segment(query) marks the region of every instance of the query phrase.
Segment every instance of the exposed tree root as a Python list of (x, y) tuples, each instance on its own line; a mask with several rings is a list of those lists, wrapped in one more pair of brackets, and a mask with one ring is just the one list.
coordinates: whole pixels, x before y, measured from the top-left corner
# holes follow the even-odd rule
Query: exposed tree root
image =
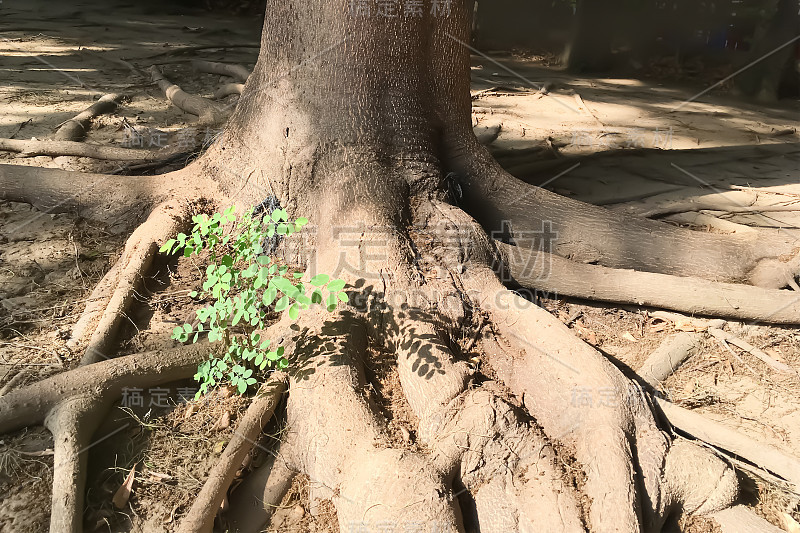
[(174, 349), (133, 355), (80, 368), (57, 375), (21, 389), (16, 390), (0, 398), (0, 433), (6, 433), (26, 426), (44, 423), (54, 436), (54, 478), (50, 532), (57, 533), (82, 531), (83, 501), (86, 471), (86, 453), (94, 432), (108, 406), (120, 396), (124, 387), (151, 387), (185, 378), (193, 374), (197, 366), (207, 355), (208, 348), (204, 343)]
[(0, 388), (0, 397), (5, 395), (16, 387), (25, 378), (28, 373), (27, 369), (22, 369), (18, 372), (1, 387)]
[(285, 443), (281, 443), (277, 450), (268, 459), (266, 463), (246, 477), (233, 493), (229, 502), (229, 508), (224, 517), (229, 531), (241, 533), (260, 533), (264, 529), (289, 489), (297, 471), (289, 467), (285, 456), (292, 456), (291, 452), (287, 452), (288, 447)]
[(700, 333), (682, 332), (666, 338), (661, 344), (647, 359), (637, 371), (638, 375), (651, 386), (658, 389), (663, 381), (673, 374), (678, 367), (699, 349), (702, 337)]
[(681, 224), (689, 224), (696, 227), (707, 227), (718, 230), (724, 233), (744, 233), (757, 234), (758, 230), (752, 227), (737, 223), (724, 219), (704, 213), (694, 212), (687, 212), (683, 213), (679, 213), (668, 216), (664, 219)]
[(393, 335), (401, 381), (406, 398), (420, 421), (418, 431), (421, 440), (433, 450), (433, 460), (443, 472), (453, 472), (475, 501), (481, 531), (485, 533), (520, 531), (585, 531), (577, 496), (567, 482), (551, 445), (538, 429), (523, 422), (513, 408), (499, 396), (497, 385), (489, 381), (476, 388), (467, 390), (467, 382), (471, 373), (463, 362), (457, 362), (441, 340), (430, 318), (421, 315), (404, 317), (404, 313), (395, 311), (395, 317), (400, 317)]
[(241, 94), (244, 89), (244, 84), (240, 83), (230, 83), (221, 86), (214, 94), (214, 99), (221, 99), (233, 94)]
[(771, 446), (742, 434), (708, 418), (661, 399), (655, 399), (657, 405), (670, 424), (695, 438), (740, 457), (768, 471), (793, 484), (796, 490), (800, 488), (800, 459)]
[(199, 343), (166, 350), (142, 353), (104, 361), (65, 372), (11, 392), (0, 398), (0, 433), (6, 433), (30, 425), (41, 424), (52, 409), (65, 399), (101, 396), (110, 402), (119, 397), (124, 387), (148, 387), (182, 379), (195, 373), (198, 364), (208, 356), (209, 345)]
[(170, 179), (165, 176), (150, 177), (146, 176), (117, 176), (102, 174), (86, 174), (54, 169), (15, 165), (0, 165), (0, 199), (29, 203), (47, 213), (72, 212), (89, 219), (105, 222), (117, 226), (132, 226), (140, 221), (142, 212), (148, 212), (158, 197), (170, 195)]
[[(475, 140), (466, 140), (458, 153), (470, 154), (455, 159), (462, 194), (461, 203), (488, 230), (509, 240), (582, 263), (596, 263), (601, 266), (707, 279), (724, 282), (752, 282), (761, 286), (779, 288), (787, 285), (785, 269), (773, 273), (774, 263), (787, 256), (795, 259), (800, 245), (784, 234), (745, 234), (721, 235), (697, 232), (652, 220), (627, 216), (602, 207), (586, 204), (525, 183), (506, 173)], [(800, 270), (796, 264), (789, 264), (793, 269), (788, 275), (796, 275)]]
[(293, 453), (289, 463), (290, 467), (306, 473), (312, 481), (312, 498), (331, 499), (335, 505), (341, 529), (346, 530), (354, 524), (372, 528), (385, 523), (400, 524), (411, 523), (438, 524), (440, 531), (455, 533), (458, 529), (459, 518), (453, 505), (453, 499), (439, 472), (420, 455), (390, 448), (373, 407), (369, 405), (359, 391), (365, 382), (361, 368), (367, 338), (363, 327), (346, 318), (334, 323), (327, 323), (319, 335), (310, 337), (298, 350), (296, 364), (298, 369), (292, 377), (287, 408), (287, 440)]
[(242, 83), (245, 83), (250, 75), (250, 71), (242, 65), (236, 64), (230, 64), (206, 61), (202, 60), (192, 60), (192, 66), (196, 71), (215, 74), (231, 77)]
[[(489, 313), (498, 332), (508, 345), (500, 345), (498, 340), (484, 339), (483, 346), (497, 375), (519, 397), (547, 434), (575, 450), (575, 457), (586, 469), (585, 493), (591, 498), (590, 524), (593, 531), (622, 531), (657, 530), (667, 515), (672, 511), (712, 512), (731, 504), (737, 493), (736, 476), (732, 469), (709, 454), (688, 446), (670, 446), (669, 441), (655, 424), (649, 404), (644, 394), (596, 351), (576, 338), (567, 328), (548, 313), (504, 289), (491, 274), (476, 275), (468, 277), (468, 286), (482, 307)], [(637, 465), (638, 474), (630, 470), (630, 463)]]
[(724, 211), (730, 208), (739, 208), (750, 209), (757, 200), (757, 196), (753, 191), (736, 190), (717, 193), (710, 193), (706, 190), (701, 188), (693, 189), (693, 195), (685, 188), (679, 191), (660, 194), (629, 204), (616, 204), (609, 208), (615, 211), (623, 212), (629, 215), (636, 215), (648, 218), (672, 214), (705, 210), (715, 210)]
[(243, 461), (257, 440), (264, 426), (270, 419), (286, 388), (286, 375), (275, 373), (261, 389), (237, 427), (233, 438), (210, 473), (206, 482), (177, 531), (181, 533), (210, 533), (213, 527), (214, 520), (228, 489)]
[(755, 533), (785, 533), (784, 530), (775, 526), (758, 515), (748, 508), (742, 505), (738, 505), (716, 512), (712, 516), (721, 529), (722, 533), (738, 533), (742, 532)]
[(149, 71), (153, 80), (165, 94), (168, 100), (177, 107), (188, 113), (198, 116), (198, 124), (206, 126), (212, 126), (222, 123), (225, 119), (224, 113), (218, 107), (214, 102), (198, 96), (189, 94), (183, 91), (180, 87), (166, 79), (156, 66), (152, 66)]
[[(82, 140), (88, 131), (92, 119), (103, 114), (111, 113), (115, 111), (122, 99), (121, 95), (113, 94), (108, 94), (103, 96), (89, 107), (71, 119), (67, 121), (59, 128), (54, 137), (54, 141), (78, 141)], [(64, 154), (67, 155), (75, 155), (73, 154)]]
[(55, 157), (60, 156), (72, 156), (93, 158), (101, 160), (124, 161), (130, 161), (144, 163), (166, 160), (180, 152), (174, 148), (166, 148), (158, 151), (110, 146), (98, 145), (72, 141), (51, 141), (0, 139), (0, 150), (5, 151), (18, 152), (20, 157), (29, 157), (43, 155)]
[(186, 207), (173, 202), (157, 206), (150, 215), (146, 222), (136, 229), (127, 242), (121, 258), (93, 290), (86, 308), (73, 329), (69, 345), (74, 347), (80, 344), (89, 330), (93, 332), (81, 362), (82, 365), (92, 364), (106, 358), (110, 345), (114, 340), (119, 325), (130, 307), (142, 277), (148, 270), (158, 249), (158, 243), (179, 232), (188, 222), (189, 216)]
[[(796, 292), (736, 284), (714, 282), (703, 279), (618, 269), (579, 263), (550, 253), (497, 243), (503, 252), (504, 261), (513, 280), (523, 286), (567, 296), (610, 302), (669, 309), (692, 315), (709, 315), (781, 324), (800, 324), (800, 304)], [(776, 271), (780, 270), (787, 282), (793, 278), (794, 262), (775, 262)], [(777, 274), (770, 273), (769, 279), (777, 279)]]
[(88, 462), (87, 449), (107, 407), (107, 401), (100, 396), (71, 396), (57, 404), (48, 414), (45, 420), (45, 426), (52, 432), (54, 443), (54, 459), (50, 533), (82, 532), (83, 524), (84, 493)]

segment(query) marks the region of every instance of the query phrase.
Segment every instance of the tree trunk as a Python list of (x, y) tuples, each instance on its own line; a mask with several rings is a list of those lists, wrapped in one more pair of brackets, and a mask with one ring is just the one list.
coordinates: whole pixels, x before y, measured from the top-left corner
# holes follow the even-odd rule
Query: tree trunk
[(796, 0), (776, 0), (773, 4), (773, 14), (765, 19), (756, 32), (753, 48), (742, 68), (747, 68), (736, 77), (736, 87), (742, 94), (764, 102), (777, 101), (780, 96), (782, 83), (784, 80), (794, 88), (796, 94), (798, 83), (798, 72), (795, 63), (798, 37), (800, 37), (800, 9)]
[[(345, 0), (268, 0), (259, 58), (225, 131), (203, 157), (183, 171), (146, 181), (134, 200), (164, 201), (134, 238), (117, 270), (118, 284), (102, 282), (106, 311), (89, 310), (105, 349), (117, 315), (124, 313), (136, 268), (142, 268), (164, 229), (179, 227), (187, 217), (179, 192), (190, 202), (234, 203), (243, 209), (275, 196), (292, 215), (309, 217), (315, 229), (304, 246), (308, 269), (332, 274), (351, 283), (351, 306), (335, 316), (309, 312), (299, 326), (280, 321), (269, 338), (286, 338), (291, 359), (286, 434), (274, 461), (282, 470), (248, 485), (245, 503), (230, 506), (246, 510), (255, 501), (277, 505), (294, 471), (313, 477), (315, 497), (332, 499), (342, 530), (376, 530), (389, 522), (397, 532), (417, 524), (447, 532), (572, 531), (659, 531), (669, 513), (683, 511), (713, 512), (729, 504), (736, 491), (735, 475), (727, 465), (694, 445), (674, 446), (656, 424), (647, 395), (598, 352), (574, 337), (560, 321), (504, 289), (491, 268), (498, 256), (484, 227), (498, 238), (586, 263), (729, 281), (746, 280), (765, 258), (791, 251), (789, 244), (741, 236), (728, 238), (681, 230), (651, 220), (633, 219), (525, 184), (505, 173), (474, 137), (471, 121), (469, 34), (473, 11), (472, 1), (352, 2)], [(389, 444), (385, 418), (366, 397), (364, 363), (375, 352), (369, 348), (394, 352), (402, 391), (415, 418), (422, 452), (396, 449)], [(488, 317), (492, 324), (477, 342), (494, 379), (475, 375), (455, 339), (477, 317)], [(22, 187), (27, 176), (0, 170), (14, 198), (54, 203), (66, 189), (59, 174), (43, 180), (40, 193)], [(4, 396), (5, 405), (27, 404), (41, 418), (55, 406), (29, 402), (43, 393), (35, 386)], [(569, 400), (576, 389), (615, 398), (588, 409)], [(78, 369), (59, 379), (73, 393), (92, 374)], [(21, 423), (11, 409), (0, 410), (0, 426)], [(471, 497), (474, 513), (463, 512), (455, 488)], [(449, 196), (485, 226), (446, 200)], [(232, 517), (234, 523), (251, 524), (247, 517)], [(778, 263), (797, 270), (796, 261)]]

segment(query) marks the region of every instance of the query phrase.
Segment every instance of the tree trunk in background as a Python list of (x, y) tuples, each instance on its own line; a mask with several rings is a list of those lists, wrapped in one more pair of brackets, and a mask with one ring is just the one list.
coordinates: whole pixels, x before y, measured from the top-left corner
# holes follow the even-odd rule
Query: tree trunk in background
[(766, 18), (754, 37), (754, 46), (746, 61), (740, 68), (753, 64), (736, 77), (736, 87), (744, 95), (768, 102), (777, 100), (781, 94), (782, 82), (788, 87), (794, 87), (796, 97), (798, 72), (795, 62), (798, 38), (800, 34), (800, 6), (797, 0), (777, 0), (774, 4), (774, 14)]
[(568, 69), (574, 72), (600, 72), (608, 70), (613, 66), (612, 43), (615, 31), (619, 27), (620, 1), (604, 2), (597, 0), (578, 0), (572, 38), (565, 51), (564, 62)]

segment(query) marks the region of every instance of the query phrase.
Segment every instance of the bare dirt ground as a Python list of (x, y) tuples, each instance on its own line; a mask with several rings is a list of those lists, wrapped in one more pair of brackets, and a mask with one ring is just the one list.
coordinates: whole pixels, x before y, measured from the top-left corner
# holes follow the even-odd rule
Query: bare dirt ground
[[(749, 194), (747, 205), (793, 205), (800, 197), (800, 164), (796, 153), (769, 154), (769, 146), (798, 144), (797, 102), (785, 102), (771, 109), (729, 99), (723, 86), (695, 98), (705, 87), (621, 79), (575, 78), (533, 56), (474, 56), (474, 119), (477, 131), (506, 166), (521, 177), (582, 200), (636, 210), (654, 198), (673, 201), (723, 189)], [(192, 72), (192, 58), (254, 65), (261, 21), (185, 10), (169, 14), (164, 6), (146, 2), (73, 2), (69, 6), (41, 1), (5, 2), (0, 5), (0, 138), (50, 139), (57, 126), (90, 105), (100, 95), (117, 91), (131, 99), (115, 113), (96, 120), (86, 142), (119, 147), (133, 128), (144, 135), (144, 148), (155, 149), (178, 140), (183, 130), (196, 128), (195, 119), (170, 105), (158, 88), (117, 61), (123, 59), (142, 71), (154, 64), (186, 91), (208, 97), (228, 78)], [(541, 303), (587, 341), (627, 368), (636, 369), (666, 337), (680, 330), (703, 333), (703, 348), (661, 386), (674, 402), (800, 457), (800, 332), (795, 329), (728, 322), (726, 330), (795, 370), (779, 374), (751, 354), (707, 336), (702, 324), (637, 308), (620, 308), (540, 295)], [(184, 514), (230, 436), (248, 401), (223, 390), (194, 402), (190, 382), (124, 399), (97, 434), (103, 438), (91, 449), (86, 520), (89, 531), (169, 531)], [(64, 344), (95, 283), (118, 257), (127, 224), (104, 228), (66, 214), (41, 213), (24, 204), (0, 203), (0, 393), (75, 366), (80, 357)], [(0, 531), (46, 531), (49, 514), (53, 438), (42, 428), (5, 436), (0, 443)], [(131, 316), (120, 354), (169, 344), (170, 329), (192, 315), (188, 294), (199, 281), (197, 264), (161, 264), (145, 286), (141, 315)], [(776, 526), (787, 531), (798, 531), (800, 495), (751, 467), (742, 473), (743, 501)], [(338, 531), (330, 502), (313, 500), (313, 480), (298, 478), (272, 523), (270, 531)], [(395, 446), (415, 448), (414, 420), (400, 393), (398, 378), (389, 360), (369, 369), (369, 395), (386, 416)], [(119, 163), (72, 157), (20, 157), (0, 151), (0, 163), (107, 172), (119, 171)], [(800, 211), (762, 214), (708, 212), (720, 220), (800, 232)], [(572, 156), (614, 151), (615, 155), (548, 174), (542, 165)], [(626, 165), (635, 148), (658, 150), (657, 166)], [(135, 469), (132, 496), (117, 509), (111, 501), (131, 469)], [(681, 524), (684, 531), (714, 531), (714, 525), (702, 518)], [(271, 441), (268, 435), (248, 467), (263, 461)], [(700, 231), (724, 231), (734, 226), (699, 226)], [(577, 392), (573, 401), (599, 401)], [(238, 97), (230, 95), (223, 103), (231, 110)], [(211, 140), (216, 132), (211, 129), (198, 133)], [(694, 160), (688, 149), (704, 156)]]

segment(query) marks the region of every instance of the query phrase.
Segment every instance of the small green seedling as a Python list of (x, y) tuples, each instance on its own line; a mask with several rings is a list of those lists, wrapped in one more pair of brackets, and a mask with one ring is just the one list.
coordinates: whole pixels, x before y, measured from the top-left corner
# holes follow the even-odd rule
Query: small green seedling
[(263, 243), (277, 236), (288, 236), (300, 231), (309, 221), (303, 217), (291, 222), (283, 209), (277, 209), (263, 218), (254, 215), (252, 209), (237, 217), (233, 205), (221, 213), (195, 215), (193, 231), (188, 235), (181, 233), (163, 245), (159, 251), (189, 257), (208, 249), (210, 262), (205, 271), (205, 280), (200, 291), (193, 291), (189, 297), (198, 300), (207, 300), (213, 302), (196, 310), (196, 325), (186, 324), (175, 328), (171, 338), (179, 341), (196, 343), (202, 335), (207, 335), (210, 342), (222, 342), (225, 350), (221, 358), (213, 355), (199, 366), (195, 379), (200, 383), (196, 399), (218, 385), (229, 383), (242, 394), (258, 382), (258, 377), (271, 369), (285, 369), (288, 365), (283, 346), (273, 346), (271, 339), (262, 338), (261, 332), (266, 328), (270, 314), (286, 312), (292, 320), (296, 320), (301, 311), (313, 305), (325, 305), (328, 311), (334, 311), (340, 302), (348, 302), (343, 279), (331, 279), (328, 274), (318, 274), (306, 282), (301, 281), (305, 273), (292, 271), (265, 252)]

